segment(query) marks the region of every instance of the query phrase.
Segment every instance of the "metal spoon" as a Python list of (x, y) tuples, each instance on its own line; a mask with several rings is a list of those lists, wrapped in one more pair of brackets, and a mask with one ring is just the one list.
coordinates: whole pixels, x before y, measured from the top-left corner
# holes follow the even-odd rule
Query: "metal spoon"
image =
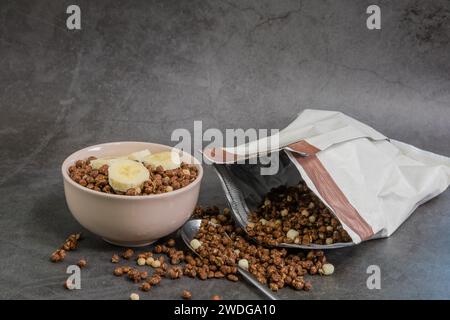
[[(187, 246), (197, 255), (199, 255), (195, 251), (190, 244), (193, 239), (194, 239), (200, 228), (201, 222), (200, 218), (199, 219), (191, 220), (186, 223), (182, 228), (180, 234), (181, 232), (181, 237)], [(276, 296), (271, 293), (267, 288), (256, 280), (249, 272), (242, 268), (238, 266), (237, 268), (240, 275), (246, 280), (258, 289), (267, 297), (271, 300), (280, 300)]]

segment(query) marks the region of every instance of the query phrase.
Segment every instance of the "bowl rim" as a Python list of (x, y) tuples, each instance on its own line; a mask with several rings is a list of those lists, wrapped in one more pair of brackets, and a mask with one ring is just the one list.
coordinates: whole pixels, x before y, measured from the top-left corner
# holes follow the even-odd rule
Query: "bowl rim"
[[(98, 196), (113, 199), (121, 199), (133, 201), (137, 201), (153, 199), (158, 199), (172, 197), (184, 192), (187, 192), (201, 182), (203, 175), (203, 168), (199, 160), (189, 153), (177, 148), (167, 145), (156, 143), (137, 141), (117, 141), (115, 142), (111, 142), (93, 145), (77, 150), (66, 157), (61, 166), (61, 170), (64, 180), (76, 188), (85, 192)], [(150, 144), (177, 150), (182, 153), (187, 155), (193, 159), (194, 163), (197, 167), (199, 172), (195, 180), (187, 186), (173, 191), (159, 194), (132, 196), (112, 194), (101, 192), (89, 189), (80, 185), (71, 179), (68, 173), (69, 166), (71, 165), (69, 159), (73, 157), (77, 153), (89, 149), (118, 144), (127, 144), (129, 143), (135, 143)]]

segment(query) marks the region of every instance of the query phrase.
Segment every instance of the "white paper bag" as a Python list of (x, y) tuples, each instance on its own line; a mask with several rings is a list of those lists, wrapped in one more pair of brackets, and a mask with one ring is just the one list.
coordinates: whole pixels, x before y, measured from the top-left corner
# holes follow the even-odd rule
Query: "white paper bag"
[[(311, 190), (322, 200), (341, 222), (355, 244), (371, 239), (390, 236), (410, 215), (419, 205), (443, 192), (450, 185), (450, 162), (449, 158), (418, 149), (410, 145), (390, 139), (372, 128), (339, 112), (318, 110), (305, 110), (287, 127), (278, 133), (279, 146), (268, 151), (283, 151)], [(204, 156), (216, 164), (220, 176), (232, 210), (239, 211), (238, 216), (242, 218), (241, 224), (245, 225), (246, 221), (243, 212), (249, 213), (248, 202), (263, 192), (263, 185), (284, 184), (291, 175), (286, 164), (281, 167), (282, 172), (275, 176), (263, 178), (250, 166), (229, 170), (238, 159), (260, 157), (265, 150), (258, 149), (261, 141), (254, 141), (248, 144), (220, 150), (204, 149)], [(242, 176), (241, 183), (235, 185), (232, 180)]]

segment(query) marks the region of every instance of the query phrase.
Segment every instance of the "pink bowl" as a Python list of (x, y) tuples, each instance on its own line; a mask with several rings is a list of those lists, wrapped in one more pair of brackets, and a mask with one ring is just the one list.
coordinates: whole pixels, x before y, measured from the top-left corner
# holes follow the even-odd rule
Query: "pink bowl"
[(62, 173), (64, 180), (64, 188), (66, 200), (69, 208), (76, 220), (88, 230), (100, 236), (106, 241), (119, 246), (145, 246), (173, 232), (182, 226), (190, 217), (197, 203), (203, 171), (201, 164), (191, 155), (180, 150), (180, 156), (183, 162), (194, 163), (198, 168), (198, 178), (186, 187), (168, 193), (142, 196), (129, 196), (109, 194), (96, 191), (80, 186), (69, 177), (68, 168), (80, 159), (85, 159), (90, 156), (101, 157), (126, 155), (139, 150), (148, 149), (153, 153), (172, 150), (172, 147), (159, 144), (140, 142), (113, 142), (87, 147), (72, 154), (62, 163)]

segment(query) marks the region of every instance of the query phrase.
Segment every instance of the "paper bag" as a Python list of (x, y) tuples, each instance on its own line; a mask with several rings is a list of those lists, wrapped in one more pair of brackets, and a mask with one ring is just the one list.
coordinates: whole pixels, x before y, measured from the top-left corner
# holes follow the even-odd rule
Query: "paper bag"
[[(278, 133), (277, 138), (280, 144), (265, 150), (258, 149), (261, 141), (255, 141), (234, 148), (206, 149), (202, 152), (206, 158), (214, 163), (220, 178), (230, 205), (241, 225), (246, 226), (246, 216), (270, 188), (283, 184), (294, 184), (300, 177), (307, 185), (324, 203), (339, 220), (352, 239), (354, 245), (370, 239), (390, 236), (411, 214), (420, 205), (444, 191), (450, 185), (450, 159), (439, 155), (416, 148), (408, 144), (390, 139), (372, 128), (339, 112), (318, 110), (303, 110), (292, 123)], [(265, 156), (266, 151), (279, 153), (279, 169), (276, 175), (264, 176), (260, 174), (260, 164), (236, 164), (238, 160)], [(330, 246), (318, 246), (334, 248), (346, 246), (348, 244), (334, 244)]]

